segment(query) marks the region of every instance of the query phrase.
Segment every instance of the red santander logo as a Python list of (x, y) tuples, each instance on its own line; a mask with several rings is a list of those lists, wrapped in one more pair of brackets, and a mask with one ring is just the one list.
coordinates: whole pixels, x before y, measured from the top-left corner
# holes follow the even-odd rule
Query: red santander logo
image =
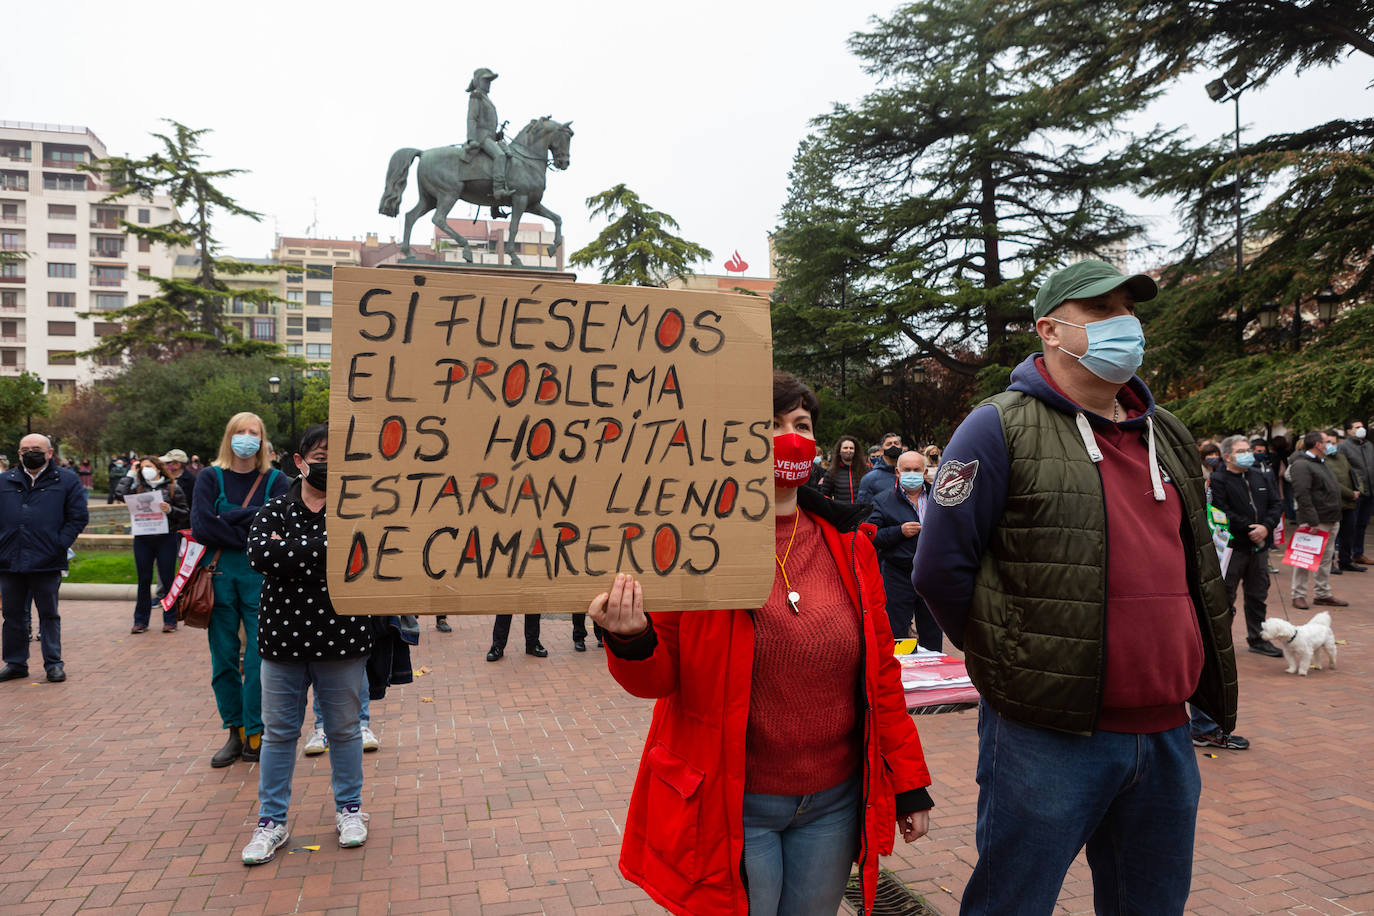
[(748, 269), (748, 263), (743, 260), (736, 249), (732, 258), (725, 262), (724, 267), (727, 272), (738, 273), (742, 273)]

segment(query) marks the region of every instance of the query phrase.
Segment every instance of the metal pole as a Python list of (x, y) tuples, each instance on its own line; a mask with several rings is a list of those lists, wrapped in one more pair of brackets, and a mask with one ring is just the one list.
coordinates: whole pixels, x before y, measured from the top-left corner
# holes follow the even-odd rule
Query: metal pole
[(291, 440), (291, 447), (294, 453), (298, 445), (296, 434), (295, 404), (294, 381), (294, 368), (289, 375), (290, 407)]
[(1237, 279), (1241, 276), (1243, 268), (1242, 209), (1242, 193), (1240, 163), (1240, 157), (1241, 151), (1240, 138), (1241, 127), (1240, 123), (1239, 100), (1240, 92), (1238, 89), (1233, 97), (1235, 113), (1235, 152), (1236, 166), (1235, 189), (1236, 253), (1236, 269)]

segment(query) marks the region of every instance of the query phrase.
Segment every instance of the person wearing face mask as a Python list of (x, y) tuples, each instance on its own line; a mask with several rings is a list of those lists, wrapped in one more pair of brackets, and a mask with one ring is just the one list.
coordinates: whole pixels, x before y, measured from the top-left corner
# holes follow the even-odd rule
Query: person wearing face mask
[(895, 487), (896, 467), (898, 457), (905, 451), (899, 433), (885, 433), (881, 441), (881, 461), (862, 478), (855, 503), (873, 504), (879, 494)]
[(1367, 488), (1364, 477), (1352, 464), (1346, 454), (1340, 451), (1340, 439), (1335, 429), (1328, 429), (1325, 434), (1326, 442), (1326, 465), (1337, 481), (1341, 494), (1341, 513), (1336, 535), (1336, 545), (1332, 560), (1331, 575), (1339, 575), (1348, 572), (1366, 572), (1369, 567), (1355, 563), (1351, 540), (1355, 530), (1358, 501)]
[(1350, 540), (1351, 562), (1368, 565), (1372, 562), (1365, 551), (1365, 539), (1371, 516), (1374, 511), (1374, 495), (1369, 491), (1374, 490), (1374, 442), (1368, 441), (1365, 421), (1351, 418), (1344, 422), (1345, 438), (1338, 446), (1338, 451), (1348, 459), (1352, 467), (1366, 484), (1356, 503)]
[[(122, 498), (132, 493), (157, 492), (161, 495), (161, 510), (168, 518), (168, 533), (136, 535), (132, 540), (138, 580), (138, 591), (131, 634), (146, 633), (150, 621), (154, 566), (164, 589), (168, 587), (175, 574), (180, 535), (176, 532), (189, 525), (190, 514), (186, 498), (180, 487), (170, 479), (161, 458), (146, 456), (134, 464), (135, 476), (126, 476), (117, 484), (116, 495)], [(170, 633), (178, 629), (175, 608), (163, 611), (163, 633)]]
[(1349, 606), (1347, 602), (1332, 595), (1329, 575), (1341, 514), (1341, 486), (1326, 461), (1328, 455), (1335, 453), (1335, 443), (1328, 444), (1326, 435), (1321, 430), (1312, 430), (1300, 440), (1300, 451), (1294, 453), (1289, 460), (1289, 473), (1296, 510), (1297, 530), (1317, 530), (1329, 534), (1317, 570), (1311, 571), (1294, 566), (1292, 575), (1291, 600), (1294, 607), (1308, 610), (1308, 584), (1312, 581), (1315, 604), (1339, 607)]
[[(267, 452), (263, 449), (264, 429), (261, 419), (251, 412), (241, 412), (228, 420), (216, 460), (196, 478), (191, 514), (191, 530), (196, 541), (206, 546), (200, 564), (213, 567), (214, 605), (207, 630), (212, 668), (212, 686), (222, 724), (229, 733), (225, 745), (210, 758), (212, 767), (227, 767), (240, 758), (251, 763), (259, 760), (262, 728), (258, 615), (263, 576), (251, 567), (246, 553), (248, 534), (257, 512), (269, 500), (285, 494), (289, 486), (285, 475), (269, 465)], [(246, 637), (242, 652), (238, 635), (241, 627)]]
[(875, 553), (869, 539), (857, 531), (868, 509), (822, 497), (805, 484), (809, 476), (818, 401), (810, 389), (788, 373), (774, 372), (775, 566), (771, 591), (762, 608), (654, 613), (651, 593), (630, 575), (618, 575), (610, 589), (592, 600), (587, 612), (608, 632), (608, 666), (613, 677), (632, 695), (657, 700), (625, 823), (620, 871), (674, 914), (834, 916), (856, 858), (866, 913), (872, 909), (880, 855), (891, 852), (896, 827), (910, 843), (928, 830), (929, 776), (915, 725), (905, 706)]
[(843, 502), (853, 503), (857, 501), (858, 487), (866, 471), (857, 464), (859, 444), (855, 436), (842, 436), (836, 442), (829, 467), (818, 487), (823, 496)]
[(61, 649), (61, 623), (58, 611), (58, 591), (62, 573), (68, 567), (67, 552), (88, 521), (87, 494), (75, 472), (55, 466), (53, 448), (47, 437), (33, 432), (20, 439), (18, 465), (0, 475), (0, 613), (4, 621), (0, 633), (0, 649), (5, 665), (0, 671), (0, 682), (28, 678), (30, 599), (38, 612), (41, 651), (47, 680), (56, 683), (67, 680)]
[(1237, 718), (1237, 677), (1225, 588), (1207, 520), (1202, 477), (1193, 436), (1173, 415), (1157, 406), (1138, 375), (1146, 344), (1135, 306), (1158, 295), (1157, 284), (1147, 275), (1126, 276), (1107, 262), (1086, 259), (1049, 275), (1035, 297), (1033, 317), (1043, 349), (1014, 368), (1009, 389), (975, 407), (948, 442), (929, 498), (912, 580), (951, 643), (964, 650), (968, 673), (980, 693), (976, 864), (962, 898), (962, 914), (1050, 914), (1068, 869), (1085, 845), (1097, 900), (1160, 916), (1178, 916), (1186, 911), (1201, 782), (1189, 725), (1188, 702), (1200, 708), (1229, 735)]
[(912, 560), (916, 552), (928, 497), (925, 457), (919, 452), (907, 450), (897, 460), (897, 479), (893, 490), (878, 495), (867, 523), (875, 526), (874, 544), (880, 560), (888, 615), (894, 639), (907, 638), (914, 621), (919, 645), (934, 651), (942, 651), (943, 635), (923, 602), (916, 594), (911, 584)]
[(304, 720), (306, 691), (312, 687), (323, 717), (323, 730), (328, 742), (338, 844), (347, 848), (363, 846), (368, 837), (368, 815), (361, 811), (365, 738), (361, 721), (366, 685), (365, 662), (374, 645), (370, 617), (336, 614), (330, 600), (326, 575), (327, 543), (326, 520), (328, 425), (318, 424), (305, 429), (292, 459), (300, 475), (285, 494), (272, 499), (254, 516), (247, 540), (247, 560), (262, 578), (261, 612), (257, 621), (257, 649), (261, 655), (262, 719), (264, 726), (258, 791), (259, 819), (241, 857), (246, 866), (269, 862), (289, 837), (288, 816), (297, 745)]
[(1267, 614), (1266, 602), (1269, 588), (1268, 551), (1273, 545), (1273, 531), (1282, 516), (1282, 505), (1270, 475), (1262, 469), (1253, 452), (1253, 446), (1242, 436), (1232, 436), (1223, 440), (1220, 447), (1225, 460), (1225, 467), (1212, 475), (1212, 505), (1226, 515), (1232, 553), (1224, 575), (1228, 601), (1233, 617), (1238, 590), (1243, 592), (1248, 651), (1281, 658), (1283, 653), (1260, 636), (1260, 629)]

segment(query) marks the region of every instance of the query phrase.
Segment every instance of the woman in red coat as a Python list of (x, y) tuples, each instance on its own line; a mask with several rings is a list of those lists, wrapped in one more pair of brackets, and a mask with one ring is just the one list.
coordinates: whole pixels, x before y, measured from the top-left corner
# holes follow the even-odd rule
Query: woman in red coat
[(593, 619), (608, 631), (609, 671), (631, 694), (657, 700), (627, 817), (620, 861), (621, 872), (675, 914), (834, 915), (854, 861), (859, 862), (865, 913), (871, 910), (880, 854), (891, 853), (896, 828), (908, 843), (928, 832), (929, 778), (915, 724), (906, 711), (876, 557), (867, 537), (855, 533), (864, 511), (799, 488), (809, 477), (818, 402), (810, 389), (788, 374), (774, 373), (774, 420), (776, 561), (773, 588), (763, 608), (645, 614), (642, 585), (625, 574), (588, 606)]

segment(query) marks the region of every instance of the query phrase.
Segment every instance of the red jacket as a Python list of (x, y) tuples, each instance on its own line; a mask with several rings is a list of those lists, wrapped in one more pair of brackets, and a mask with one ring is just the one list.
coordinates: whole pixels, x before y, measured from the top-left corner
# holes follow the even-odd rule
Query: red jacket
[[(610, 672), (629, 693), (657, 701), (628, 811), (620, 861), (622, 873), (670, 911), (685, 916), (748, 913), (748, 903), (740, 872), (743, 849), (742, 811), (745, 781), (745, 746), (754, 645), (753, 617), (746, 610), (711, 610), (652, 614), (650, 634), (621, 645), (623, 656), (647, 644), (653, 653), (637, 661), (608, 652)], [(914, 722), (906, 710), (876, 555), (868, 538), (839, 531), (812, 509), (810, 497), (802, 499), (818, 524), (860, 614), (863, 637), (862, 680), (867, 709), (860, 709), (864, 743), (863, 797), (865, 808), (859, 855), (865, 914), (872, 908), (880, 855), (892, 852), (897, 814), (896, 795), (903, 793), (904, 813), (931, 806), (924, 789), (931, 783)]]

